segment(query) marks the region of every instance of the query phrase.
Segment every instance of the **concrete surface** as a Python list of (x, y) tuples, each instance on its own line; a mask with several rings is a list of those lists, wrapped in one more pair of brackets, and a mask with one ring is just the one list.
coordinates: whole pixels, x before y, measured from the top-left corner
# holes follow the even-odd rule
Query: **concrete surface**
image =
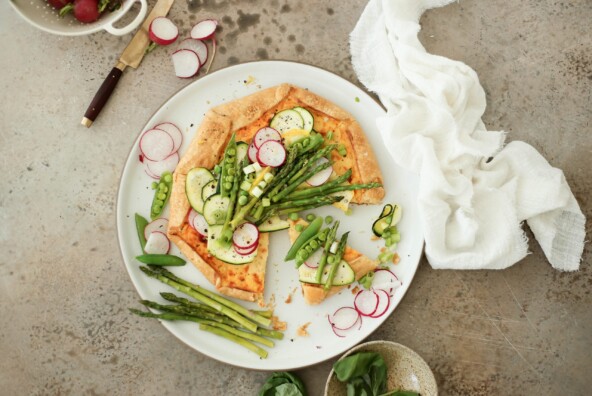
[[(26, 24), (4, 0), (0, 5), (0, 159), (0, 395), (255, 395), (269, 373), (234, 368), (211, 360), (181, 344), (157, 322), (138, 319), (126, 311), (139, 298), (121, 262), (115, 226), (115, 200), (121, 169), (134, 139), (151, 114), (176, 91), (192, 81), (175, 79), (166, 50), (157, 50), (145, 59), (139, 70), (126, 73), (102, 115), (90, 130), (79, 126), (80, 119), (94, 93), (131, 36), (119, 38), (103, 33), (71, 39), (45, 34)], [(504, 394), (537, 395), (585, 395), (592, 389), (592, 295), (591, 245), (587, 244), (580, 272), (563, 274), (552, 269), (531, 236), (532, 255), (505, 271), (435, 271), (423, 260), (411, 288), (397, 310), (370, 339), (394, 340), (415, 349), (432, 366), (442, 395), (481, 395)], [(590, 28), (592, 5), (591, 1), (463, 1), (423, 15), (421, 38), (429, 51), (466, 62), (477, 71), (488, 94), (489, 106), (483, 121), (491, 128), (509, 130), (509, 140), (525, 140), (540, 150), (552, 164), (563, 169), (587, 217), (592, 216), (592, 38)], [(213, 68), (259, 59), (287, 59), (315, 64), (356, 82), (350, 63), (347, 39), (366, 1), (273, 1), (177, 0), (170, 14), (185, 35), (192, 24), (208, 16), (221, 20), (219, 52)], [(305, 381), (312, 396), (321, 394), (332, 360), (297, 372)]]

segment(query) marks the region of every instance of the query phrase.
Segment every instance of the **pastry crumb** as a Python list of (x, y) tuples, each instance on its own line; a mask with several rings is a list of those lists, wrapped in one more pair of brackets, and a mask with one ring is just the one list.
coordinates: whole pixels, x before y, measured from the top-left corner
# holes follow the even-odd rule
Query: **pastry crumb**
[(297, 288), (296, 287), (292, 289), (292, 290), (288, 295), (284, 302), (287, 304), (290, 304), (292, 301), (292, 297), (295, 292), (296, 292)]
[(309, 335), (309, 333), (307, 331), (308, 326), (312, 323), (310, 322), (308, 322), (304, 324), (297, 328), (296, 335), (304, 337)]
[(400, 261), (400, 255), (399, 257), (398, 253), (394, 253), (392, 260), (392, 261), (394, 264), (398, 264)]
[(374, 234), (371, 238), (371, 240), (375, 241), (381, 239), (381, 238), (375, 235)]
[(249, 75), (245, 81), (244, 79), (244, 83), (247, 87), (248, 86), (252, 84), (256, 81), (255, 77), (254, 77), (250, 75)]
[(283, 321), (280, 321), (278, 317), (274, 315), (273, 317), (272, 315), (272, 327), (274, 330), (281, 331), (285, 331), (287, 328), (287, 322)]
[(359, 290), (359, 286), (355, 286), (351, 291), (352, 294), (355, 295), (357, 294)]

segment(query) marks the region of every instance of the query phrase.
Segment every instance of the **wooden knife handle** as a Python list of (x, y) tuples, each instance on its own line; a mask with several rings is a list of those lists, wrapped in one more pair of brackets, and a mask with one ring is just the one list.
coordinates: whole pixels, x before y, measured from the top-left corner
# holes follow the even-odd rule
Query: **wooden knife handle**
[(113, 68), (100, 87), (94, 97), (87, 110), (81, 123), (86, 127), (90, 127), (99, 114), (114, 90), (126, 66), (120, 63)]

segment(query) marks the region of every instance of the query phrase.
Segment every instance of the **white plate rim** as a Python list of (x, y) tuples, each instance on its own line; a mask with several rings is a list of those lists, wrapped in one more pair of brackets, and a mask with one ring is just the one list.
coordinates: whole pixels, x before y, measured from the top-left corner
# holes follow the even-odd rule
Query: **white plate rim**
[[(384, 112), (384, 108), (379, 102), (360, 86), (330, 71), (309, 63), (282, 60), (259, 61), (245, 62), (221, 68), (181, 88), (167, 98), (150, 116), (148, 120), (137, 134), (130, 148), (120, 175), (120, 180), (116, 197), (116, 222), (118, 246), (123, 265), (127, 272), (137, 293), (141, 296), (142, 293), (135, 281), (130, 267), (126, 261), (123, 249), (120, 223), (121, 207), (122, 181), (129, 164), (133, 158), (132, 154), (136, 147), (139, 138), (142, 132), (147, 130), (153, 119), (175, 98), (181, 95), (187, 90), (191, 90), (195, 85), (206, 84), (207, 81), (215, 78), (223, 72), (227, 72), (230, 69), (236, 69), (246, 67), (275, 66), (280, 67), (284, 65), (301, 67), (321, 73), (326, 73), (339, 80), (344, 84), (348, 85), (370, 100)], [(410, 279), (401, 289), (402, 293), (398, 296), (393, 308), (389, 308), (390, 312), (384, 316), (379, 325), (370, 331), (365, 333), (361, 339), (354, 343), (335, 351), (329, 356), (302, 364), (262, 368), (238, 363), (201, 350), (175, 333), (174, 328), (177, 322), (160, 321), (163, 326), (179, 341), (201, 354), (231, 366), (259, 371), (280, 371), (297, 370), (315, 365), (339, 356), (351, 348), (363, 342), (379, 328), (392, 314), (395, 308), (401, 303), (409, 288), (417, 272), (423, 254), (424, 244), (423, 233), (417, 241), (421, 247), (415, 261), (406, 265), (414, 267)]]

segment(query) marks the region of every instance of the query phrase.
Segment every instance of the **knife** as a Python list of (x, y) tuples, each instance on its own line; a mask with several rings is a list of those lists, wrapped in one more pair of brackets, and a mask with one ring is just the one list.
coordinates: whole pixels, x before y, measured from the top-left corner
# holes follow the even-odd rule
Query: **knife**
[(135, 69), (139, 66), (151, 41), (149, 37), (149, 27), (153, 19), (162, 16), (166, 16), (172, 5), (175, 0), (159, 0), (156, 4), (121, 55), (117, 64), (111, 71), (96, 93), (83, 118), (81, 124), (87, 127), (91, 126), (112, 93), (126, 67), (131, 67)]

